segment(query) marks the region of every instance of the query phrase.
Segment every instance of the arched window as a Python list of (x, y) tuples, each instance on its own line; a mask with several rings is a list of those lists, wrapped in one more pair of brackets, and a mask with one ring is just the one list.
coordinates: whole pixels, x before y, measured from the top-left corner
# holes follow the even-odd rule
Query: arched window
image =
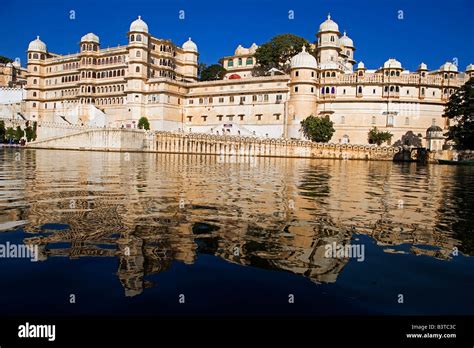
[(137, 66), (136, 69), (136, 73), (139, 73), (140, 71), (140, 67)]
[(360, 85), (358, 88), (358, 93), (361, 94), (362, 92), (362, 88)]
[(32, 58), (32, 54), (30, 53), (29, 52), (28, 58), (31, 59)]
[(359, 71), (358, 74), (358, 76), (363, 76), (363, 72), (361, 71)]
[(326, 72), (326, 77), (330, 77), (330, 72)]
[(390, 76), (395, 76), (395, 72), (393, 71), (391, 71), (390, 74)]
[(329, 94), (330, 90), (329, 91), (329, 87), (326, 87), (325, 93), (328, 94)]
[(36, 66), (35, 66), (33, 70), (36, 72), (38, 71), (36, 70), (38, 70)]
[(346, 52), (347, 56), (350, 56), (350, 51), (348, 49)]
[(253, 63), (253, 58), (249, 58), (251, 57), (247, 58), (246, 63), (246, 65), (252, 65)]
[(335, 87), (332, 87), (331, 90), (331, 94), (335, 94)]
[(238, 64), (239, 66), (242, 65), (242, 58), (238, 58)]
[(396, 90), (396, 92), (399, 92), (399, 87), (397, 85)]
[(332, 72), (331, 75), (331, 77), (335, 77), (336, 76), (335, 72)]
[(34, 108), (36, 108), (36, 103), (33, 103), (32, 106)]
[(135, 41), (135, 36), (132, 34), (130, 37), (130, 41)]
[(387, 70), (385, 73), (386, 76), (389, 76), (389, 72)]
[(396, 76), (400, 76), (400, 72), (398, 70), (396, 73)]
[(122, 76), (126, 75), (125, 74), (125, 70), (123, 68), (122, 70)]
[(136, 51), (136, 57), (141, 57), (141, 52), (140, 51)]
[(38, 59), (38, 54), (36, 53), (33, 54), (33, 59)]
[(33, 84), (37, 84), (37, 79), (33, 79)]
[(394, 90), (394, 86), (390, 86), (390, 92), (393, 92)]
[(335, 41), (334, 35), (333, 37), (332, 35), (330, 41), (333, 42)]
[(141, 43), (142, 39), (142, 36), (138, 34), (136, 37), (136, 41), (140, 41)]
[(425, 95), (425, 88), (421, 88), (421, 95)]
[(37, 96), (37, 92), (33, 92), (33, 97), (36, 97)]
[(324, 87), (322, 87), (321, 92), (321, 94), (324, 94), (325, 90)]

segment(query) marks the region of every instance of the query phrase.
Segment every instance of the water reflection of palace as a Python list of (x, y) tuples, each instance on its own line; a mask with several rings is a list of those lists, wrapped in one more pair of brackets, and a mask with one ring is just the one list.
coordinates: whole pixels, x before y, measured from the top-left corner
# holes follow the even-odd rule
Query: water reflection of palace
[[(25, 219), (24, 229), (29, 235), (24, 242), (39, 244), (43, 260), (54, 255), (75, 258), (87, 256), (117, 257), (119, 261), (117, 274), (128, 297), (140, 294), (145, 287), (154, 285), (146, 278), (170, 268), (174, 260), (192, 264), (200, 253), (211, 254), (237, 264), (291, 272), (308, 278), (315, 282), (334, 282), (349, 259), (324, 257), (325, 245), (335, 242), (339, 244), (357, 243), (353, 238), (354, 233), (370, 235), (386, 252), (393, 252), (393, 247), (402, 244), (412, 244), (410, 252), (448, 260), (455, 245), (462, 250), (463, 241), (454, 238), (447, 224), (440, 219), (440, 208), (447, 209), (454, 201), (446, 186), (451, 168), (409, 165), (402, 166), (384, 162), (276, 159), (262, 158), (249, 160), (234, 158), (145, 154), (130, 154), (89, 152), (29, 151), (28, 171), (20, 167), (13, 173), (24, 181), (24, 196), (15, 211)], [(436, 247), (427, 249), (416, 245)], [(2, 163), (0, 170), (7, 170)]]

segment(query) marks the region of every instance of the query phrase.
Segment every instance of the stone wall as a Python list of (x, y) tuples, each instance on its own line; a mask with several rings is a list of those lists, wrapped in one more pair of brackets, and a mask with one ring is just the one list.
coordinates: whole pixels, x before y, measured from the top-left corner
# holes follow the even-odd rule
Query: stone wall
[(80, 127), (73, 132), (74, 129), (70, 129), (72, 133), (50, 138), (42, 139), (29, 143), (27, 147), (40, 148), (60, 149), (83, 150), (118, 151), (154, 151), (155, 147), (154, 133), (136, 129), (99, 128), (84, 129), (84, 127)]
[(189, 134), (165, 132), (156, 132), (156, 151), (166, 153), (185, 153), (219, 155), (230, 156), (253, 156), (282, 157), (310, 158), (352, 159), (375, 160), (393, 160), (394, 156), (400, 151), (398, 148), (343, 144), (332, 144), (314, 143), (307, 141), (297, 141), (281, 139), (266, 139), (249, 137), (227, 136), (223, 136), (200, 134)]

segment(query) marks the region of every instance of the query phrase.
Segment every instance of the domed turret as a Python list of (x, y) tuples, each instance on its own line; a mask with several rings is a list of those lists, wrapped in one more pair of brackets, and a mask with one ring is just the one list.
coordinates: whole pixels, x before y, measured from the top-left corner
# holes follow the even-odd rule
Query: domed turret
[(81, 37), (81, 42), (91, 42), (99, 44), (99, 37), (93, 33), (89, 33)]
[(360, 61), (357, 66), (356, 70), (366, 70), (365, 65), (362, 61)]
[(427, 70), (427, 66), (426, 64), (422, 62), (418, 67), (418, 69), (416, 70), (421, 71), (427, 71), (428, 69)]
[(345, 31), (344, 32), (343, 36), (339, 39), (339, 43), (343, 46), (345, 47), (354, 48), (353, 40), (348, 37)]
[(185, 42), (182, 46), (183, 50), (185, 51), (198, 52), (198, 48), (196, 44), (191, 40), (191, 37), (189, 37), (188, 41)]
[(446, 62), (446, 63), (441, 66), (440, 66), (439, 70), (445, 72), (458, 72), (458, 69), (456, 65), (451, 62)]
[(473, 64), (469, 64), (466, 68), (466, 70), (464, 71), (469, 72), (473, 72), (474, 70), (474, 66)]
[(137, 19), (131, 23), (129, 32), (137, 32), (148, 33), (148, 26), (141, 18), (141, 16), (138, 16), (138, 19)]
[(41, 41), (39, 36), (37, 36), (37, 38), (29, 43), (28, 50), (29, 51), (34, 51), (47, 53), (47, 48), (45, 43), (42, 41)]
[(255, 53), (259, 46), (255, 43), (253, 43), (249, 49), (250, 53), (253, 54)]
[(389, 58), (384, 64), (383, 68), (386, 69), (403, 69), (401, 63), (397, 60), (393, 58)]
[(339, 31), (338, 24), (332, 20), (330, 14), (328, 14), (327, 20), (322, 23), (321, 24), (319, 28), (319, 33), (324, 32), (335, 32), (339, 33)]
[(302, 46), (302, 51), (293, 57), (291, 58), (290, 65), (292, 69), (297, 68), (308, 68), (317, 69), (317, 62), (315, 57), (307, 52), (305, 46)]

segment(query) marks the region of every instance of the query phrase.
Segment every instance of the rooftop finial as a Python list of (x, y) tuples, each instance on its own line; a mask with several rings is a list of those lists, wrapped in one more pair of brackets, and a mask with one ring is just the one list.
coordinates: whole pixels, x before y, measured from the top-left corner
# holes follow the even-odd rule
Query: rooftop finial
[(306, 52), (306, 47), (307, 46), (303, 45), (302, 50), (302, 52)]
[(38, 41), (40, 38), (40, 36), (38, 34), (36, 38)]
[(329, 12), (327, 18), (329, 21), (331, 18), (331, 16)]
[(344, 30), (343, 35), (346, 36), (348, 36), (346, 34), (346, 30)]
[(138, 19), (141, 20), (141, 16), (139, 14)]
[(188, 41), (192, 41), (190, 36), (189, 38), (188, 36)]

